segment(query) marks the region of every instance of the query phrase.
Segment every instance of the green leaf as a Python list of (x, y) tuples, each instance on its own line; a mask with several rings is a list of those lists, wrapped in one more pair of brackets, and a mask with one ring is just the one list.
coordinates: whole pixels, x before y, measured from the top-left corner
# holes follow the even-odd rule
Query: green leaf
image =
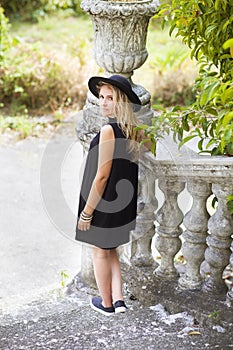
[(224, 127), (225, 127), (230, 123), (233, 118), (233, 112), (229, 112), (229, 113), (225, 115), (222, 121), (223, 128)]
[(215, 10), (218, 10), (220, 2), (222, 1), (220, 0), (216, 0), (214, 6)]
[(200, 130), (197, 126), (197, 128), (195, 128), (195, 132), (199, 135), (196, 136), (200, 136), (198, 137), (202, 138), (202, 135)]
[(216, 109), (212, 107), (208, 108), (206, 108), (206, 112), (215, 116), (218, 116), (218, 113)]
[(200, 139), (202, 140), (199, 140), (198, 145), (198, 149), (201, 150), (203, 149), (203, 143), (204, 139)]
[(153, 155), (156, 155), (156, 142), (155, 142), (153, 143), (152, 143), (151, 147), (151, 151)]
[(233, 131), (231, 130), (226, 130), (224, 134), (224, 137), (227, 142), (231, 140), (233, 133)]
[(210, 153), (212, 157), (213, 156), (214, 156), (222, 154), (220, 151), (219, 147), (216, 147), (212, 149)]
[(212, 122), (209, 132), (209, 135), (213, 138), (215, 134), (216, 124), (216, 122)]
[(218, 29), (218, 25), (217, 24), (213, 24), (213, 25), (208, 26), (205, 32), (205, 36), (209, 36), (212, 32), (212, 31), (216, 31)]
[(167, 110), (160, 104), (156, 104), (151, 107), (155, 110), (160, 110), (165, 112)]
[(177, 131), (178, 139), (180, 142), (182, 140), (183, 134), (183, 128), (181, 127), (179, 127)]
[(233, 38), (229, 39), (228, 40), (224, 42), (223, 46), (222, 46), (224, 50), (228, 48), (229, 48), (233, 47)]
[(135, 131), (142, 130), (146, 130), (150, 127), (149, 126), (144, 124), (141, 124), (134, 128)]
[(188, 132), (190, 128), (189, 127), (187, 120), (187, 118), (184, 119), (183, 117), (182, 122), (182, 126), (184, 130)]
[(174, 112), (179, 111), (183, 109), (184, 109), (184, 108), (178, 105), (176, 106), (175, 106), (171, 108), (171, 112)]
[(200, 99), (200, 106), (202, 107), (208, 103), (213, 97), (214, 94), (216, 90), (220, 84), (220, 82), (219, 81), (215, 81), (215, 82), (208, 86), (202, 93)]
[(186, 137), (179, 143), (179, 149), (187, 142), (196, 137), (198, 136), (196, 135), (190, 135)]
[(203, 14), (206, 12), (206, 9), (202, 3), (198, 3), (198, 5)]
[(176, 27), (176, 24), (173, 24), (170, 29), (169, 32), (169, 36), (171, 36), (173, 32)]
[(140, 143), (140, 145), (142, 145), (148, 142), (150, 142), (150, 139), (143, 139)]
[(228, 100), (231, 101), (233, 100), (233, 87), (231, 87), (227, 89), (222, 93), (221, 98), (223, 104), (225, 104)]
[(225, 149), (226, 143), (224, 138), (222, 136), (220, 143), (219, 147), (220, 147), (221, 154), (223, 154)]
[(211, 139), (207, 144), (205, 147), (206, 147), (207, 150), (210, 146), (215, 145), (216, 145), (216, 140), (215, 139)]

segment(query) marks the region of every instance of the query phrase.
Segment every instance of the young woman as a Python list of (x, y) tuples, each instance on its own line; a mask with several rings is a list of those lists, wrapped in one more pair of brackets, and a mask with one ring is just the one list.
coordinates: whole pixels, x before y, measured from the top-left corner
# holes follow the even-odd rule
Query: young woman
[(93, 259), (94, 273), (100, 296), (92, 298), (91, 307), (102, 314), (107, 315), (126, 311), (122, 290), (121, 268), (116, 248), (121, 245), (129, 242), (129, 231), (135, 228), (137, 201), (138, 171), (137, 158), (139, 144), (138, 136), (134, 129), (137, 123), (135, 112), (139, 110), (141, 103), (138, 97), (133, 91), (127, 79), (118, 75), (114, 75), (109, 78), (97, 77), (92, 77), (88, 83), (90, 91), (98, 98), (102, 115), (109, 118), (109, 123), (101, 128), (100, 132), (95, 136), (90, 145), (81, 188), (78, 217), (76, 232), (76, 240), (91, 244), (93, 248)]

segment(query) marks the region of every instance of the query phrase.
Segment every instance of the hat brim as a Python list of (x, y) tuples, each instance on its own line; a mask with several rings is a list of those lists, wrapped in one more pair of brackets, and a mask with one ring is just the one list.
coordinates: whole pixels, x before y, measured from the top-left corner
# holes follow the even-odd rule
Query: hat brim
[(141, 106), (141, 102), (139, 98), (135, 92), (131, 89), (128, 89), (125, 85), (115, 80), (108, 78), (102, 77), (98, 77), (96, 76), (89, 79), (88, 86), (93, 95), (99, 98), (99, 92), (97, 88), (98, 84), (101, 82), (103, 82), (116, 87), (118, 88), (126, 94), (130, 101), (133, 105), (133, 110), (136, 112), (140, 110)]

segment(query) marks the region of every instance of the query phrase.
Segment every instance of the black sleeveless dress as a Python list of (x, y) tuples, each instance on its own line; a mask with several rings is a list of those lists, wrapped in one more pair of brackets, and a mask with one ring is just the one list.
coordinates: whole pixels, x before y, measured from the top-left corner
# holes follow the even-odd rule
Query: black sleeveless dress
[[(137, 201), (138, 179), (138, 163), (132, 160), (132, 155), (128, 150), (128, 140), (123, 133), (121, 129), (114, 119), (110, 119), (109, 125), (113, 128), (115, 139), (114, 151), (111, 171), (102, 197), (93, 213), (93, 217), (90, 230), (86, 231), (80, 231), (77, 224), (76, 229), (76, 240), (96, 246), (105, 249), (118, 247), (118, 246), (129, 242), (129, 231), (134, 229), (136, 221)], [(100, 132), (92, 140), (89, 149), (81, 187), (79, 202), (78, 217), (84, 208), (94, 179), (97, 171), (98, 163), (98, 156)]]

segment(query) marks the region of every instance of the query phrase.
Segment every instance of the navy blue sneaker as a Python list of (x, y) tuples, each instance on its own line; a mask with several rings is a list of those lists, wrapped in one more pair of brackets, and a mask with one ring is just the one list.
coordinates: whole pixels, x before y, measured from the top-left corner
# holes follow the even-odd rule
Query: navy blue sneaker
[(104, 307), (102, 304), (102, 298), (98, 297), (93, 297), (91, 301), (91, 308), (103, 314), (104, 315), (109, 316), (114, 314), (115, 312), (115, 310), (113, 306), (111, 307)]
[(121, 313), (126, 312), (127, 308), (127, 307), (124, 302), (125, 301), (119, 300), (117, 301), (113, 304), (114, 310), (115, 308), (115, 313)]

